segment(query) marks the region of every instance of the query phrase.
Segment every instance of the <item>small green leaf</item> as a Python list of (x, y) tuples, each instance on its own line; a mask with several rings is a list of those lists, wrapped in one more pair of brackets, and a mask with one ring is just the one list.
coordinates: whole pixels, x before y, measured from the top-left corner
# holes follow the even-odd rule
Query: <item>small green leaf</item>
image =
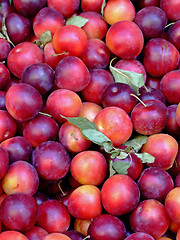
[(116, 172), (112, 166), (112, 161), (110, 161), (109, 168), (109, 177), (110, 177), (116, 174)]
[(128, 157), (128, 153), (123, 151), (121, 151), (119, 155), (116, 157), (119, 159), (124, 159)]
[(103, 144), (103, 149), (104, 147), (105, 152), (110, 153), (111, 153), (111, 151), (115, 148), (112, 146), (112, 142), (108, 142), (110, 141), (106, 142)]
[(52, 41), (52, 38), (51, 31), (47, 30), (49, 31), (46, 31), (41, 35), (39, 41), (40, 39), (41, 45), (42, 43), (44, 47), (48, 42)]
[(97, 130), (96, 124), (90, 121), (86, 118), (82, 117), (65, 117), (61, 115), (61, 117), (62, 117), (68, 120), (68, 122), (80, 128), (81, 131), (88, 129), (93, 129)]
[(115, 82), (123, 83), (127, 84), (134, 90), (137, 95), (139, 95), (139, 88), (143, 86), (144, 86), (144, 81), (143, 74), (140, 74), (135, 72), (119, 69), (112, 66), (112, 64), (111, 64), (114, 59), (113, 58), (110, 64), (110, 70), (115, 80)]
[(104, 15), (104, 8), (106, 4), (106, 0), (103, 0), (103, 2), (101, 8), (101, 14), (103, 18)]
[(11, 5), (12, 4), (12, 0), (9, 0), (9, 4)]
[(112, 166), (115, 171), (119, 174), (126, 174), (129, 172), (127, 171), (130, 166), (130, 163), (124, 162), (123, 160), (121, 161), (112, 162)]
[(146, 143), (148, 137), (144, 135), (139, 135), (137, 136), (133, 139), (129, 140), (122, 145), (124, 145), (128, 147), (131, 147), (132, 148), (137, 152), (141, 149), (142, 145)]
[(104, 134), (99, 131), (95, 129), (84, 129), (83, 131), (82, 129), (82, 134), (89, 140), (98, 145), (103, 146), (105, 142), (109, 142), (107, 141), (111, 142), (109, 138), (107, 138)]
[(89, 19), (79, 16), (74, 16), (70, 18), (66, 21), (66, 25), (75, 25), (81, 28), (82, 27), (89, 21)]
[(155, 159), (155, 157), (146, 152), (142, 153), (135, 153), (135, 155), (141, 159), (142, 163), (153, 163)]

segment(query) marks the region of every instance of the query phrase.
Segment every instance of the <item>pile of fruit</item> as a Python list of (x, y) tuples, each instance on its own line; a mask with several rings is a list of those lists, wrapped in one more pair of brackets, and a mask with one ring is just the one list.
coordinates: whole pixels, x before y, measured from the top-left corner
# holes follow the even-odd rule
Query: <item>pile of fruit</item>
[(0, 171), (0, 240), (155, 240), (180, 240), (180, 90), (180, 0), (27, 0), (0, 0)]

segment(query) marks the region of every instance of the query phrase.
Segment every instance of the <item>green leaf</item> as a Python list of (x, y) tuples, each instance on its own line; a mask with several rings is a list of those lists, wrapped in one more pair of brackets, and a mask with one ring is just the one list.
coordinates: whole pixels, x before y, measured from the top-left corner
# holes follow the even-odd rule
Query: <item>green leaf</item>
[(104, 134), (99, 131), (95, 129), (84, 129), (83, 131), (82, 129), (82, 134), (89, 140), (98, 145), (103, 146), (105, 142), (111, 142), (111, 140), (104, 135)]
[(112, 162), (112, 168), (119, 174), (126, 174), (129, 172), (127, 171), (130, 166), (130, 163), (129, 163), (122, 161), (115, 161), (117, 162)]
[(89, 19), (79, 16), (74, 16), (70, 18), (66, 21), (66, 25), (75, 25), (81, 28), (82, 27), (89, 21)]
[(110, 161), (109, 168), (109, 177), (110, 177), (116, 174), (116, 172), (112, 166), (112, 161)]
[(93, 129), (97, 130), (96, 124), (90, 121), (86, 118), (82, 117), (66, 117), (62, 115), (60, 116), (64, 118), (67, 120), (68, 120), (68, 122), (80, 128), (81, 131), (88, 129)]
[(101, 14), (103, 18), (104, 15), (104, 8), (106, 4), (106, 0), (103, 0), (103, 2), (101, 8)]
[(51, 31), (48, 30), (46, 31), (41, 35), (39, 41), (40, 39), (41, 45), (42, 43), (44, 47), (48, 42), (52, 41), (52, 38)]
[(124, 145), (128, 147), (131, 147), (132, 148), (137, 152), (141, 149), (142, 145), (146, 143), (148, 137), (144, 135), (139, 135), (137, 136), (133, 139), (129, 140), (122, 145)]
[(108, 142), (110, 141), (106, 142), (103, 144), (103, 149), (104, 147), (105, 152), (110, 153), (111, 153), (111, 152), (114, 148), (112, 144), (112, 142)]
[(12, 4), (12, 0), (9, 0), (9, 4), (11, 5)]
[(142, 160), (142, 163), (153, 163), (155, 159), (155, 157), (146, 152), (142, 153), (136, 153), (134, 154), (138, 157)]
[(110, 70), (115, 80), (115, 82), (123, 83), (127, 84), (134, 90), (137, 95), (139, 95), (139, 88), (143, 86), (144, 86), (144, 81), (143, 74), (140, 74), (135, 72), (119, 69), (112, 66), (112, 61), (114, 60), (113, 58), (110, 64)]
[(119, 159), (124, 159), (128, 157), (128, 153), (123, 151), (121, 151), (119, 155), (116, 157)]

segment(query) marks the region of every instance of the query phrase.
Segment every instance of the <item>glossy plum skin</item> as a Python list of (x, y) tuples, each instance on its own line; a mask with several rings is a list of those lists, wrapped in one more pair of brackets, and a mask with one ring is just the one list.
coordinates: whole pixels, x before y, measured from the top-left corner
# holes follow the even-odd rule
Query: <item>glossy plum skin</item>
[(180, 134), (180, 126), (179, 126), (177, 121), (176, 118), (177, 104), (172, 104), (167, 107), (167, 119), (166, 124), (164, 129), (165, 133), (167, 133), (171, 135), (176, 138), (179, 138)]
[(1, 73), (0, 78), (0, 88), (1, 90), (5, 89), (10, 81), (11, 77), (9, 69), (2, 63), (0, 63), (0, 75)]
[[(154, 156), (156, 158), (155, 159), (154, 163), (147, 163), (148, 166), (155, 167), (159, 167), (165, 170), (167, 170), (171, 168), (174, 162), (178, 152), (178, 144), (175, 138), (174, 139), (171, 135), (162, 133), (157, 133), (159, 134), (154, 134), (148, 137), (147, 142), (142, 146), (141, 151), (142, 152), (146, 152)], [(158, 149), (162, 149), (159, 153), (159, 150)]]
[(98, 104), (91, 102), (83, 102), (82, 104), (82, 108), (79, 116), (86, 117), (89, 121), (93, 122), (98, 112), (99, 113), (102, 109), (102, 107)]
[(80, 5), (83, 12), (89, 11), (100, 12), (101, 12), (101, 8), (103, 1), (104, 0), (81, 0), (81, 1)]
[(162, 102), (166, 105), (166, 99), (164, 95), (161, 90), (150, 86), (146, 86), (146, 89), (145, 87), (141, 87), (139, 90), (140, 95), (138, 97), (144, 102), (146, 100), (158, 100)]
[(54, 82), (54, 72), (52, 68), (48, 65), (44, 63), (36, 63), (27, 67), (23, 72), (21, 78), (22, 83), (26, 83), (32, 86), (37, 89), (42, 96), (43, 96), (48, 93), (49, 93), (53, 86)]
[(179, 92), (180, 94), (180, 86), (179, 88), (180, 82), (180, 70), (174, 70), (165, 74), (162, 78), (160, 82), (160, 88), (162, 92), (167, 100), (169, 104), (178, 104), (180, 101)]
[(165, 74), (175, 69), (177, 66), (179, 62), (179, 53), (175, 46), (168, 41), (164, 39), (159, 38), (155, 38), (150, 40), (146, 43), (146, 44), (144, 48), (144, 55), (143, 60), (144, 66), (147, 72), (148, 73), (153, 76), (157, 77), (161, 77)]
[(57, 232), (62, 233), (66, 231), (69, 227), (70, 223), (70, 215), (67, 210), (67, 209), (62, 203), (57, 200), (53, 199), (43, 202), (41, 205), (39, 205), (38, 209), (37, 220), (36, 224), (44, 229), (49, 233)]
[(105, 210), (110, 214), (112, 214), (118, 216), (123, 215), (129, 213), (134, 209), (135, 209), (139, 202), (140, 198), (140, 194), (139, 189), (135, 181), (130, 177), (126, 175), (118, 174), (110, 177), (104, 182), (101, 190), (101, 194), (102, 204)]
[(48, 233), (45, 229), (44, 229), (40, 227), (36, 226), (33, 226), (31, 229), (25, 232), (22, 233), (30, 240), (34, 240), (32, 239), (37, 240), (43, 239), (41, 238), (49, 234)]
[(125, 236), (125, 226), (123, 222), (118, 218), (115, 216), (108, 214), (102, 214), (93, 219), (93, 220), (89, 226), (88, 231), (88, 235), (90, 235), (90, 239), (95, 239), (102, 238), (105, 240), (123, 240)]
[(170, 20), (175, 21), (180, 20), (180, 2), (179, 0), (175, 1), (172, 0), (168, 1), (168, 4), (167, 1), (163, 0), (160, 0), (160, 6), (165, 12), (167, 16)]
[(58, 55), (56, 54), (52, 45), (52, 42), (49, 42), (45, 45), (44, 50), (44, 62), (50, 66), (54, 71), (59, 62), (63, 59), (63, 55)]
[(62, 145), (63, 144), (53, 141), (47, 141), (42, 143), (36, 147), (32, 154), (32, 163), (38, 172), (40, 177), (46, 180), (59, 180), (65, 176), (68, 172), (70, 164), (70, 158), (69, 154), (66, 150)]
[(132, 2), (128, 0), (116, 0), (114, 1), (108, 1), (105, 6), (104, 8), (103, 15), (108, 24), (112, 25), (117, 22), (120, 21), (126, 20), (131, 21), (133, 21), (136, 13), (135, 10), (135, 8)]
[(31, 119), (35, 117), (41, 109), (42, 107), (42, 97), (39, 92), (35, 88), (28, 84), (24, 83), (20, 83), (14, 85), (9, 88), (6, 94), (5, 102), (7, 110), (11, 114), (13, 118), (19, 121), (26, 121)]
[(108, 25), (106, 21), (103, 19), (101, 14), (96, 12), (90, 11), (86, 11), (88, 12), (83, 12), (78, 16), (83, 17), (88, 19), (88, 21), (82, 28), (85, 32), (87, 36), (88, 39), (104, 39), (105, 36), (108, 29)]
[(156, 134), (162, 131), (165, 126), (166, 120), (166, 108), (165, 104), (158, 100), (146, 100), (144, 101), (145, 107), (142, 103), (138, 103), (133, 109), (131, 113), (131, 119), (133, 126), (134, 130), (141, 134), (148, 135)]
[(12, 13), (7, 16), (5, 22), (7, 28), (7, 32), (12, 42), (16, 45), (28, 39), (32, 33), (32, 26), (30, 21), (31, 20), (17, 13)]
[(131, 96), (131, 94), (135, 95), (135, 93), (132, 88), (128, 85), (123, 83), (113, 83), (107, 87), (104, 91), (102, 97), (102, 104), (104, 108), (112, 106), (114, 106), (118, 107), (122, 109), (127, 113), (129, 114), (135, 106), (137, 103), (137, 101), (135, 97)]
[(28, 194), (32, 196), (35, 194), (38, 188), (39, 184), (39, 177), (37, 171), (34, 166), (33, 166), (29, 163), (28, 162), (19, 160), (13, 163), (9, 166), (8, 170), (3, 178), (2, 182), (2, 186), (5, 193), (9, 195), (10, 194), (19, 192)]
[(28, 240), (28, 238), (23, 234), (18, 231), (12, 230), (6, 230), (8, 231), (1, 232), (0, 235), (0, 240), (7, 240), (5, 239), (11, 240), (15, 240), (13, 239), (20, 240)]
[(78, 9), (80, 4), (80, 0), (69, 0), (65, 2), (66, 1), (60, 0), (47, 0), (48, 7), (51, 8), (55, 9), (61, 13), (64, 17), (69, 17), (73, 15)]
[(0, 110), (0, 126), (1, 130), (0, 135), (0, 142), (1, 142), (11, 137), (15, 136), (15, 135), (17, 131), (17, 124), (13, 117), (5, 110)]
[(44, 7), (38, 12), (33, 20), (33, 31), (37, 38), (41, 38), (39, 37), (46, 31), (50, 31), (52, 36), (54, 35), (54, 34), (60, 27), (65, 25), (65, 20), (62, 14), (55, 9), (47, 7)]
[(98, 130), (108, 137), (112, 142), (115, 147), (120, 145), (127, 141), (130, 137), (132, 133), (132, 122), (128, 114), (122, 109), (118, 107), (111, 106), (103, 109), (97, 114), (94, 120), (94, 122), (96, 125)]
[(97, 151), (88, 150), (86, 151), (82, 151), (72, 158), (70, 169), (71, 174), (74, 178), (77, 181), (81, 184), (88, 184), (97, 186), (101, 184), (105, 179), (107, 172), (107, 163), (105, 158), (101, 153)]
[(46, 4), (47, 0), (39, 0), (35, 1), (33, 0), (29, 0), (24, 2), (23, 0), (14, 0), (13, 3), (14, 6), (17, 11), (22, 15), (27, 17), (31, 17), (35, 16), (38, 11), (42, 8), (46, 6)]
[(140, 178), (139, 176), (137, 183), (141, 193), (141, 197), (144, 199), (155, 199), (163, 203), (167, 195), (174, 187), (174, 183), (172, 178), (169, 173), (162, 169), (157, 167), (151, 167), (144, 169), (141, 173)]
[(179, 206), (179, 199), (180, 187), (175, 187), (175, 188), (171, 190), (168, 194), (165, 199), (165, 208), (168, 215), (171, 221), (173, 221), (177, 223), (180, 223), (179, 210), (180, 209)]
[(168, 41), (170, 41), (179, 51), (180, 49), (180, 38), (179, 34), (180, 30), (180, 20), (175, 22), (173, 22), (175, 23), (171, 26), (169, 28), (167, 32), (167, 33), (166, 37)]
[[(73, 56), (67, 56), (59, 62), (55, 70), (55, 82), (58, 87), (68, 89), (75, 92), (78, 92), (84, 89), (88, 84), (90, 80), (90, 74), (88, 69), (84, 63), (80, 58)], [(71, 68), (68, 67), (71, 65)]]
[(65, 25), (58, 29), (54, 35), (53, 36), (52, 43), (54, 50), (57, 54), (63, 54), (64, 57), (69, 55), (74, 56), (80, 57), (87, 46), (87, 37), (85, 33), (80, 27), (73, 25)]
[(18, 78), (21, 78), (22, 74), (26, 67), (30, 66), (32, 64), (36, 63), (40, 63), (44, 62), (44, 58), (43, 54), (41, 50), (38, 46), (31, 42), (22, 42), (18, 44), (9, 52), (7, 59), (7, 65), (11, 73)]
[(25, 137), (19, 136), (13, 136), (3, 141), (0, 146), (8, 152), (9, 158), (10, 163), (17, 162), (15, 161), (21, 160), (29, 162), (30, 161), (33, 149), (31, 144), (30, 143)]
[(142, 31), (145, 38), (148, 39), (161, 37), (161, 33), (162, 34), (167, 23), (167, 17), (164, 11), (160, 8), (152, 6), (150, 6), (142, 9), (138, 12), (136, 14), (134, 21), (140, 28)]
[(51, 140), (57, 140), (58, 133), (59, 129), (59, 127), (56, 121), (52, 118), (48, 116), (41, 114), (38, 115), (38, 116), (27, 122), (26, 123), (23, 128), (23, 135), (30, 143), (33, 147), (37, 147), (40, 143)]
[(104, 42), (102, 40), (98, 39), (88, 39), (87, 44), (87, 46), (82, 54), (80, 58), (81, 58), (88, 68), (89, 69), (106, 69), (107, 65), (108, 66), (110, 58), (110, 52), (108, 48)]
[(80, 130), (79, 128), (72, 124), (67, 121), (61, 125), (58, 133), (59, 141), (69, 152), (74, 153), (78, 153), (82, 151), (86, 150), (90, 147), (92, 142), (90, 141), (86, 138), (84, 136)]
[(133, 22), (123, 20), (125, 21), (120, 21), (113, 24), (108, 30), (106, 36), (106, 44), (110, 51), (119, 57), (125, 59), (131, 59), (137, 57), (141, 52), (143, 48), (144, 44), (144, 39), (143, 34), (139, 27)]
[(67, 117), (77, 117), (80, 113), (82, 106), (82, 101), (78, 94), (68, 89), (58, 89), (54, 91), (48, 96), (46, 103), (46, 106), (47, 110), (52, 116), (55, 120), (61, 123), (65, 122), (65, 119), (60, 115)]
[(11, 46), (9, 42), (5, 39), (1, 38), (0, 41), (0, 60), (1, 62), (5, 60), (6, 60), (8, 55), (11, 50)]
[(167, 231), (169, 224), (169, 219), (164, 205), (158, 201), (153, 199), (149, 199), (141, 202), (139, 204), (135, 210), (131, 213), (129, 219), (131, 228), (136, 232), (144, 232), (151, 235), (153, 237), (157, 239), (159, 237), (163, 236), (163, 234)]
[(83, 240), (85, 237), (86, 236), (81, 233), (75, 230), (69, 230), (64, 233), (64, 234), (70, 238), (72, 240)]
[(11, 230), (14, 230), (22, 232), (28, 230), (34, 226), (36, 221), (38, 206), (34, 198), (31, 196), (27, 194), (23, 193), (16, 193), (8, 195), (1, 204), (0, 208), (1, 214), (1, 220), (6, 227)]
[(42, 238), (44, 239), (41, 240), (71, 240), (69, 237), (64, 234), (60, 233), (51, 233), (49, 234)]
[(96, 186), (90, 185), (83, 185), (78, 187), (71, 193), (71, 194), (69, 198), (67, 207), (69, 212), (73, 217), (85, 220), (89, 220), (101, 214), (102, 210), (101, 197), (100, 191)]
[(1, 161), (0, 170), (0, 180), (3, 178), (7, 171), (9, 166), (9, 156), (7, 151), (1, 147), (0, 148), (0, 157)]
[(90, 72), (91, 77), (90, 80), (89, 84), (81, 91), (81, 96), (84, 101), (91, 102), (98, 104), (101, 104), (102, 98), (103, 93), (107, 86), (115, 82), (114, 81), (112, 74), (107, 71), (108, 70), (100, 69), (92, 69)]
[(135, 233), (134, 233), (125, 238), (124, 240), (154, 240), (154, 238), (150, 235), (146, 233), (141, 232), (137, 232)]

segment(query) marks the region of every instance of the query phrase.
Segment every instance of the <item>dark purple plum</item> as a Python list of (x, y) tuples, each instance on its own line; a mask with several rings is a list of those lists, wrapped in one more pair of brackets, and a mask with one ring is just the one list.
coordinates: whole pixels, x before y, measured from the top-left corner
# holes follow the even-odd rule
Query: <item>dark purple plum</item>
[(15, 45), (24, 41), (28, 39), (30, 36), (32, 32), (32, 28), (30, 19), (27, 18), (17, 13), (14, 13), (10, 14), (6, 17), (5, 22), (7, 28), (7, 32), (10, 39)]
[(172, 178), (169, 173), (162, 169), (157, 167), (150, 167), (143, 170), (137, 182), (139, 188), (143, 199), (154, 199), (164, 202), (165, 198), (170, 191), (174, 188), (174, 183)]
[(138, 13), (137, 11), (134, 21), (140, 28), (142, 31), (145, 38), (148, 39), (161, 37), (161, 35), (163, 32), (167, 23), (167, 19), (168, 21), (166, 14), (161, 8), (153, 6), (148, 6), (150, 7), (146, 7), (142, 8)]
[(122, 240), (124, 239), (126, 230), (125, 227), (124, 223), (117, 217), (113, 215), (107, 214), (102, 214), (93, 219), (93, 220), (90, 224), (88, 230), (88, 235), (90, 235), (90, 239), (94, 240), (102, 238), (105, 240)]
[(48, 65), (44, 63), (36, 63), (29, 66), (23, 71), (21, 79), (23, 84), (24, 83), (25, 83), (30, 85), (37, 89), (41, 95), (45, 95), (45, 94), (49, 93), (53, 86), (54, 82), (54, 72), (52, 68)]
[(112, 106), (114, 106), (122, 108), (125, 112), (130, 113), (137, 103), (137, 99), (133, 96), (131, 96), (131, 94), (135, 95), (135, 93), (133, 89), (128, 85), (123, 83), (113, 83), (107, 87), (104, 91), (102, 97), (102, 104), (104, 108)]
[(3, 141), (0, 145), (1, 147), (7, 151), (9, 155), (9, 159), (10, 163), (17, 162), (15, 161), (21, 160), (29, 162), (31, 159), (32, 152), (33, 150), (32, 146), (26, 138), (21, 136), (15, 136), (10, 138), (9, 138)]
[(138, 103), (134, 108), (131, 113), (131, 120), (135, 131), (139, 133), (139, 134), (150, 135), (158, 133), (162, 131), (165, 126), (166, 120), (166, 115), (167, 109), (165, 104), (158, 100), (145, 100), (144, 103), (145, 105), (141, 104), (143, 103)]

